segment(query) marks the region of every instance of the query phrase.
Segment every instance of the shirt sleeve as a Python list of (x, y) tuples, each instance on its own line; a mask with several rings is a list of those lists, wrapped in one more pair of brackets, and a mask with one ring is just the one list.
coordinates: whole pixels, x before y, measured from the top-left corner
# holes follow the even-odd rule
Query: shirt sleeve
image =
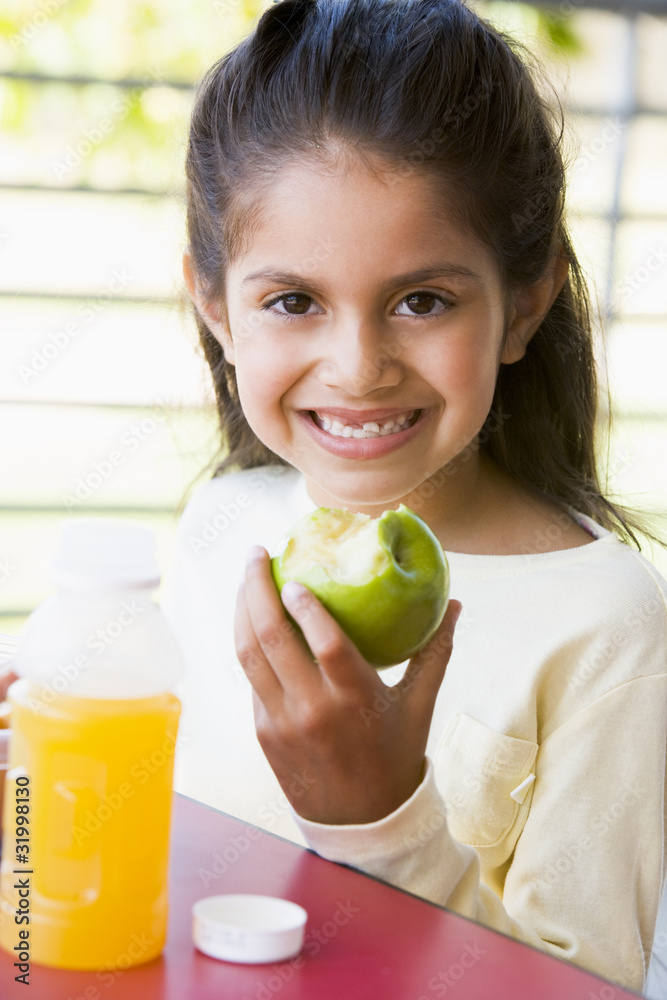
[(565, 721), (540, 744), (535, 764), (536, 779), (528, 817), (507, 868), (502, 898), (480, 880), (480, 862), (475, 849), (454, 839), (448, 830), (446, 806), (437, 789), (430, 760), (423, 781), (412, 797), (386, 818), (371, 824), (336, 826), (315, 823), (294, 816), (309, 846), (323, 857), (352, 866), (630, 988), (641, 991), (648, 966), (664, 873), (665, 761), (667, 746), (667, 674), (635, 678), (610, 690)]

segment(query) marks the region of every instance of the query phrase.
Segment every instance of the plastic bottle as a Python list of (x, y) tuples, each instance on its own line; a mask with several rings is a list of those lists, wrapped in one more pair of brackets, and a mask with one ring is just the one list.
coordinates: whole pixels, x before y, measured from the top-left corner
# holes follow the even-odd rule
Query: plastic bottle
[(64, 522), (60, 550), (52, 571), (58, 593), (41, 604), (29, 618), (13, 666), (20, 678), (9, 688), (12, 734), (5, 797), (2, 864), (0, 868), (0, 945), (17, 958), (17, 945), (37, 963), (71, 969), (120, 969), (154, 959), (164, 947), (168, 910), (167, 879), (173, 767), (181, 705), (169, 690), (183, 673), (180, 652), (151, 594), (159, 582), (153, 533), (139, 524), (90, 518)]

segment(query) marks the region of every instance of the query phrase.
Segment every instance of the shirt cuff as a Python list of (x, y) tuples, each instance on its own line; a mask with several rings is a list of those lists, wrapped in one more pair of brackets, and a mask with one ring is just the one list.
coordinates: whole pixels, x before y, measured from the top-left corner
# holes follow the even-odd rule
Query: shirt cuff
[(309, 847), (326, 859), (359, 867), (368, 862), (379, 863), (396, 859), (402, 855), (414, 851), (417, 842), (427, 842), (446, 825), (446, 808), (435, 782), (433, 764), (427, 756), (425, 773), (421, 783), (409, 799), (388, 816), (368, 824), (329, 825), (306, 820), (291, 809), (294, 820), (300, 829)]

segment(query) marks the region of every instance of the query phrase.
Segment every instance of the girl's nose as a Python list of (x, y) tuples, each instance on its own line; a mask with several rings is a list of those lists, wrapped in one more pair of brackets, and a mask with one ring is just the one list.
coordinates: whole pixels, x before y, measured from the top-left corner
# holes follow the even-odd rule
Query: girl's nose
[(365, 395), (376, 389), (393, 387), (399, 384), (404, 377), (403, 360), (405, 349), (399, 339), (383, 336), (371, 327), (358, 325), (355, 329), (349, 327), (342, 336), (332, 332), (330, 343), (331, 349), (327, 357), (321, 362), (319, 376), (323, 384), (344, 390), (351, 395), (360, 396)]

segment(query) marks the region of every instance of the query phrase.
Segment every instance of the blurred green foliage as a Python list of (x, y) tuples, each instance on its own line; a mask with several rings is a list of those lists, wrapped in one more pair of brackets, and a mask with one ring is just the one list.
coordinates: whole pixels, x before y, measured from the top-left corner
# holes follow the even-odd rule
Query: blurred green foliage
[(538, 28), (539, 32), (557, 56), (575, 56), (584, 53), (584, 46), (572, 25), (570, 20), (557, 13), (540, 10), (538, 14)]
[[(67, 187), (81, 186), (105, 189), (133, 188), (169, 192), (181, 188), (184, 147), (194, 82), (218, 58), (248, 33), (270, 0), (3, 0), (0, 16), (0, 125), (9, 154), (0, 165), (0, 182)], [(481, 12), (514, 32), (529, 36), (550, 51), (572, 55), (581, 49), (568, 15), (539, 11), (520, 3), (479, 3)], [(66, 77), (62, 82), (39, 83), (25, 76)], [(108, 82), (78, 83), (70, 79), (80, 77)]]
[(250, 28), (252, 22), (267, 5), (267, 0), (27, 0), (3, 0), (0, 22), (0, 68), (56, 74), (80, 74), (108, 79), (141, 78), (150, 70), (163, 78), (191, 83), (210, 62)]
[[(7, 152), (0, 167), (0, 181), (43, 185), (170, 190), (180, 185), (180, 165), (192, 95), (190, 88), (206, 69), (248, 32), (270, 0), (39, 0), (3, 0), (0, 22), (0, 124)], [(41, 83), (25, 76), (76, 78), (71, 82)], [(79, 77), (109, 82), (76, 83)]]
[(548, 57), (555, 60), (577, 56), (584, 52), (584, 46), (576, 31), (574, 24), (576, 10), (585, 6), (585, 0), (577, 0), (576, 6), (572, 3), (554, 3), (551, 8), (535, 7), (525, 3), (507, 2), (507, 0), (487, 0), (476, 5), (476, 9), (493, 23), (515, 35), (530, 42)]

